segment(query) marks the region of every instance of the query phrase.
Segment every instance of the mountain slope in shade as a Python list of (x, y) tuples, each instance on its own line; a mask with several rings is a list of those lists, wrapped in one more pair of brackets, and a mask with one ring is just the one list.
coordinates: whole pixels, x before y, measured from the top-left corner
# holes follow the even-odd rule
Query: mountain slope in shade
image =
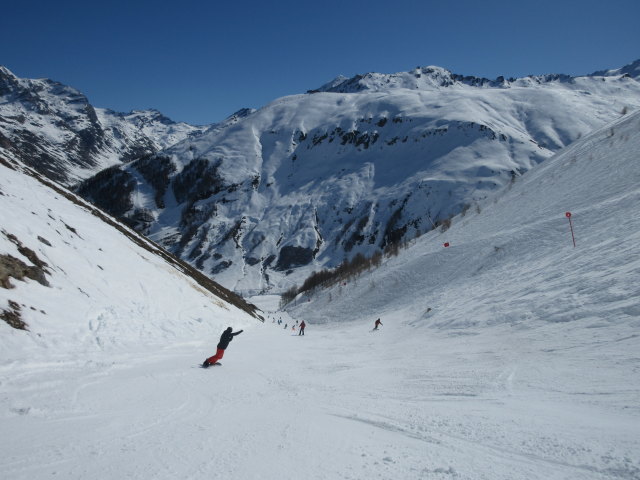
[(69, 185), (92, 175), (109, 166), (154, 153), (186, 138), (190, 135), (204, 131), (207, 127), (198, 127), (172, 121), (155, 110), (135, 111), (125, 114), (93, 107), (82, 93), (73, 88), (48, 79), (22, 79), (17, 77), (5, 67), (0, 66), (0, 148), (4, 148), (25, 163), (58, 182)]
[(348, 79), (340, 78), (306, 94), (281, 98), (254, 112), (248, 110), (228, 124), (182, 142), (151, 157), (101, 173), (80, 186), (79, 192), (229, 287), (240, 292), (281, 291), (304, 279), (312, 270), (334, 266), (359, 252), (367, 255), (445, 224), (452, 216), (470, 208), (491, 193), (512, 183), (523, 173), (586, 134), (640, 106), (640, 84), (631, 67), (580, 77), (556, 75), (490, 80), (458, 75), (439, 67), (426, 67), (390, 75), (372, 73)]

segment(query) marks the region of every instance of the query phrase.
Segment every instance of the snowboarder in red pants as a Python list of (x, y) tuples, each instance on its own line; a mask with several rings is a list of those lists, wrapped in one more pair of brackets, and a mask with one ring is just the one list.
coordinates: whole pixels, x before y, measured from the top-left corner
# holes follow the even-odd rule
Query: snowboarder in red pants
[(215, 355), (207, 359), (203, 362), (202, 367), (206, 368), (214, 364), (220, 360), (223, 356), (225, 351), (229, 344), (229, 342), (233, 340), (233, 337), (243, 332), (242, 330), (236, 332), (232, 332), (232, 327), (228, 327), (222, 334), (219, 342), (217, 346), (217, 351)]
[(304, 336), (304, 330), (306, 326), (305, 322), (303, 320), (300, 324), (299, 329), (299, 336), (302, 335)]

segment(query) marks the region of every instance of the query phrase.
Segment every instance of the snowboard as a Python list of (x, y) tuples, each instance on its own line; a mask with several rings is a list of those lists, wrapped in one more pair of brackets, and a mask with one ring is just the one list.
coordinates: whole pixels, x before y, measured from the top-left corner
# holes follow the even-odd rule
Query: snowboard
[(211, 365), (208, 366), (210, 367), (205, 367), (204, 365), (200, 364), (200, 368), (206, 368), (204, 369), (214, 366), (219, 366), (223, 365), (219, 362), (217, 362)]

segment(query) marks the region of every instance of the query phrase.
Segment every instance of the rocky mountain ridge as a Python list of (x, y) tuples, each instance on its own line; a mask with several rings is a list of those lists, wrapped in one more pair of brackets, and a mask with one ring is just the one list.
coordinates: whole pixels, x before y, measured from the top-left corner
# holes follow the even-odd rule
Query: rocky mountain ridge
[(364, 90), (373, 91), (379, 91), (397, 88), (419, 89), (424, 88), (445, 88), (465, 85), (477, 87), (507, 88), (527, 86), (533, 83), (541, 84), (551, 82), (575, 82), (576, 78), (593, 77), (607, 77), (626, 76), (638, 80), (640, 76), (640, 59), (618, 69), (602, 70), (583, 77), (575, 77), (570, 75), (562, 74), (530, 75), (526, 77), (518, 78), (500, 76), (493, 80), (488, 78), (456, 74), (444, 68), (436, 66), (417, 67), (411, 71), (392, 74), (385, 74), (372, 72), (362, 75), (357, 75), (351, 78), (340, 76), (317, 89), (308, 92), (321, 92), (356, 93)]
[(108, 167), (157, 152), (185, 139), (191, 135), (205, 131), (209, 126), (194, 126), (181, 122), (174, 122), (155, 110), (133, 111), (129, 113), (120, 113), (92, 106), (86, 96), (72, 87), (47, 79), (20, 79), (6, 68), (0, 65), (0, 147), (7, 150), (26, 164), (56, 181), (65, 185), (71, 185)]

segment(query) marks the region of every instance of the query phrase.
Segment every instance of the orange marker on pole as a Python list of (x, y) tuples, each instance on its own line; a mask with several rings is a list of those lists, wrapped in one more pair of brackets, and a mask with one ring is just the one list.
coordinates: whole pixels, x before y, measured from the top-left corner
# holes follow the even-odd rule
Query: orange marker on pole
[(565, 215), (568, 218), (570, 226), (572, 237), (573, 245), (575, 249), (576, 246), (575, 238), (574, 233), (571, 218), (571, 212), (566, 212)]

